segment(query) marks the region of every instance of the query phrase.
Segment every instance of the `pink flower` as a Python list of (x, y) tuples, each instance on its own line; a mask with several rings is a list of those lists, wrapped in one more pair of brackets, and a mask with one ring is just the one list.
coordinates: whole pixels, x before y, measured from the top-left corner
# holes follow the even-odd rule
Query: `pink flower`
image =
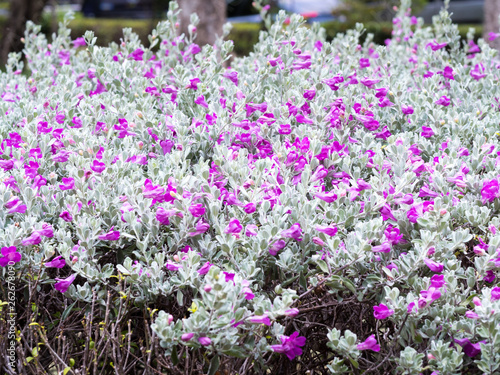
[(119, 239), (120, 237), (120, 232), (118, 231), (114, 231), (112, 227), (111, 230), (107, 233), (103, 235), (99, 235), (98, 237), (100, 240), (111, 241), (115, 241)]
[(407, 210), (407, 216), (410, 222), (415, 223), (417, 223), (417, 219), (422, 216), (425, 212), (429, 211), (433, 206), (433, 202), (429, 201), (425, 201), (414, 205), (408, 212)]
[(286, 242), (284, 240), (280, 240), (275, 243), (269, 248), (269, 253), (274, 256), (276, 256), (278, 252), (286, 246)]
[(321, 226), (317, 225), (315, 229), (320, 232), (324, 233), (330, 236), (335, 236), (338, 230), (338, 228), (334, 226)]
[(404, 243), (406, 241), (403, 239), (403, 235), (400, 234), (400, 232), (399, 228), (393, 227), (391, 226), (393, 225), (390, 225), (385, 229), (384, 234), (386, 238), (392, 245), (396, 245), (400, 243)]
[(97, 173), (102, 173), (106, 168), (105, 164), (98, 161), (99, 160), (94, 160), (90, 167), (91, 170)]
[(64, 221), (69, 222), (73, 221), (73, 218), (71, 214), (67, 211), (64, 211), (58, 216), (64, 220)]
[(209, 346), (211, 343), (211, 339), (207, 337), (200, 337), (198, 340), (201, 345), (204, 346)]
[(207, 223), (203, 222), (203, 221), (201, 218), (197, 223), (194, 232), (189, 232), (189, 236), (191, 237), (207, 232), (210, 227), (211, 226)]
[(320, 199), (328, 203), (331, 203), (337, 200), (337, 195), (334, 193), (333, 192), (329, 193), (323, 193), (319, 192), (314, 195), (315, 197)]
[(36, 231), (34, 231), (29, 237), (22, 240), (22, 244), (23, 246), (36, 245), (40, 243), (41, 241), (41, 235)]
[(302, 336), (298, 336), (300, 332), (296, 331), (290, 336), (285, 336), (283, 335), (280, 337), (281, 343), (280, 345), (271, 345), (271, 349), (275, 352), (279, 353), (283, 353), (291, 360), (298, 356), (302, 354), (302, 350), (300, 347), (305, 345), (306, 338)]
[(424, 258), (424, 261), (425, 263), (431, 271), (438, 273), (440, 273), (442, 272), (444, 268), (443, 264), (436, 262), (428, 258)]
[(374, 312), (374, 317), (377, 319), (384, 319), (394, 314), (395, 313), (394, 310), (390, 309), (384, 304), (380, 304), (379, 306), (373, 306)]
[(500, 300), (500, 287), (493, 287), (491, 291), (491, 301), (495, 301)]
[(409, 115), (414, 113), (414, 110), (412, 106), (408, 105), (409, 106), (402, 105), (401, 108), (403, 114), (405, 115)]
[(252, 316), (246, 319), (251, 323), (262, 324), (269, 326), (271, 325), (271, 322), (268, 316), (266, 315), (262, 315), (260, 316)]
[(128, 57), (131, 58), (136, 61), (143, 61), (143, 57), (144, 51), (141, 49), (136, 49), (131, 54), (130, 53)]
[(16, 263), (20, 261), (22, 257), (22, 255), (18, 252), (16, 247), (15, 246), (12, 246), (8, 247), (3, 247), (1, 250), (2, 258), (0, 258), (0, 266), (3, 267), (7, 266), (10, 262)]
[(212, 264), (210, 262), (206, 262), (197, 272), (201, 275), (204, 275), (208, 273), (210, 268), (211, 268)]
[(360, 68), (363, 68), (361, 69), (368, 67), (370, 67), (370, 63), (368, 58), (360, 58), (359, 62)]
[(248, 237), (252, 236), (256, 236), (257, 234), (257, 225), (251, 224), (250, 224), (246, 226), (245, 236), (246, 235)]
[(223, 77), (226, 78), (227, 78), (237, 86), (238, 86), (238, 72), (237, 72), (233, 70), (227, 70), (223, 73)]
[(201, 96), (197, 97), (194, 102), (199, 105), (203, 107), (208, 108), (208, 104), (205, 100), (205, 98), (202, 94)]
[(469, 357), (474, 357), (481, 353), (480, 343), (485, 343), (485, 341), (482, 341), (475, 344), (472, 344), (469, 339), (465, 338), (461, 339), (455, 339), (455, 342), (460, 345), (463, 349), (464, 353)]
[(449, 106), (450, 104), (450, 99), (445, 96), (443, 96), (439, 98), (435, 103), (436, 104), (444, 106)]
[(289, 228), (291, 229), (284, 230), (281, 232), (281, 236), (285, 238), (290, 238), (294, 239), (298, 241), (302, 241), (301, 234), (302, 236), (301, 228), (299, 223), (295, 223)]
[(483, 205), (487, 202), (493, 202), (496, 198), (500, 197), (500, 188), (498, 180), (487, 180), (483, 181), (483, 187), (481, 191), (482, 201)]
[(380, 346), (378, 344), (374, 334), (373, 334), (367, 338), (364, 342), (357, 345), (357, 349), (360, 350), (371, 350), (377, 352), (381, 351), (380, 350)]
[(290, 134), (291, 132), (291, 125), (289, 124), (280, 124), (278, 129), (278, 133), (284, 135)]
[(193, 338), (194, 334), (195, 333), (186, 333), (181, 336), (181, 340), (186, 342), (191, 340)]
[(372, 247), (372, 251), (376, 253), (378, 252), (389, 253), (391, 250), (391, 246), (389, 242), (387, 241), (381, 244), (382, 245), (374, 246)]
[(165, 267), (170, 271), (179, 271), (177, 270), (182, 269), (182, 265), (181, 264), (169, 261), (166, 262)]
[(442, 275), (433, 275), (431, 278), (431, 287), (436, 288), (440, 288), (445, 285), (444, 276), (444, 275), (440, 274)]
[(245, 205), (244, 208), (245, 213), (250, 214), (256, 211), (256, 207), (255, 203), (252, 203), (252, 202)]
[(435, 134), (431, 127), (422, 126), (422, 130), (421, 135), (422, 136), (426, 138), (430, 138), (431, 137)]
[(475, 79), (477, 81), (482, 78), (486, 77), (484, 66), (481, 62), (480, 64), (476, 64), (474, 68), (470, 72), (471, 77)]
[(190, 206), (189, 209), (190, 213), (195, 217), (199, 217), (205, 214), (206, 210), (200, 202), (199, 204), (195, 204)]
[(58, 282), (54, 284), (54, 288), (62, 293), (65, 293), (74, 280), (75, 280), (76, 276), (74, 273), (73, 275), (71, 275), (65, 279), (55, 278), (56, 282), (57, 280)]
[(381, 216), (382, 214), (383, 221), (389, 220), (390, 219), (396, 222), (397, 222), (397, 220), (394, 216), (390, 208), (390, 206), (389, 204), (385, 204), (380, 210)]
[(236, 234), (240, 233), (242, 229), (242, 226), (237, 218), (233, 218), (229, 223), (225, 229), (224, 232), (230, 234)]
[(59, 186), (61, 190), (68, 190), (73, 189), (75, 184), (74, 179), (75, 178), (69, 178), (63, 177), (62, 180), (62, 184), (60, 185)]
[(46, 266), (44, 267), (55, 268), (63, 268), (66, 264), (66, 260), (61, 257), (62, 256), (57, 256), (51, 261), (44, 264)]
[(473, 311), (467, 311), (465, 314), (466, 317), (472, 319), (479, 319), (479, 315)]
[(325, 243), (321, 238), (317, 237), (313, 237), (312, 242), (320, 246), (325, 246)]

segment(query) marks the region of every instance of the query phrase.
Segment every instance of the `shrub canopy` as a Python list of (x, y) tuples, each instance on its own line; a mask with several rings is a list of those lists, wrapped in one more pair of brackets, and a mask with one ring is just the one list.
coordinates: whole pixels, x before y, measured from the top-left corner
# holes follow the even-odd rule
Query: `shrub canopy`
[[(444, 374), (497, 373), (500, 362), (500, 290), (497, 275), (500, 264), (500, 182), (500, 91), (497, 54), (483, 40), (463, 42), (444, 9), (429, 28), (409, 14), (406, 0), (394, 21), (393, 38), (387, 46), (375, 46), (369, 34), (361, 46), (362, 24), (327, 43), (321, 27), (303, 28), (300, 16), (292, 16), (287, 26), (282, 12), (272, 26), (265, 7), (260, 9), (270, 30), (262, 33), (252, 53), (225, 66), (233, 47), (230, 40), (201, 48), (193, 42), (197, 17), (193, 16), (190, 36), (176, 36), (177, 8), (172, 2), (167, 21), (161, 22), (150, 37), (151, 47), (145, 48), (128, 28), (121, 43), (98, 48), (92, 32), (72, 42), (65, 21), (50, 45), (34, 24), (28, 24), (25, 39), (26, 69), (20, 55), (11, 54), (6, 73), (1, 74), (0, 237), (2, 276), (17, 285), (17, 326), (22, 331), (20, 355), (32, 355), (25, 361), (32, 371), (49, 366), (107, 372), (154, 373), (153, 368), (171, 373), (227, 371), (231, 373), (355, 373), (370, 372), (417, 374), (425, 371)], [(61, 331), (68, 337), (61, 352), (57, 339)]]

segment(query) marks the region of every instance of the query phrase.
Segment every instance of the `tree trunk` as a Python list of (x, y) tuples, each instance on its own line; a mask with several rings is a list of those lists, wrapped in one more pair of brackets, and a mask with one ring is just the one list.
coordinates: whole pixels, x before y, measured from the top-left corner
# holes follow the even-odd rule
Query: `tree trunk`
[(188, 28), (190, 21), (190, 17), (191, 13), (197, 13), (200, 19), (200, 21), (197, 26), (197, 34), (196, 43), (202, 46), (206, 44), (214, 44), (217, 35), (222, 35), (222, 27), (226, 20), (226, 0), (177, 0), (182, 11), (180, 15), (181, 23), (180, 32), (189, 35)]
[(500, 0), (484, 0), (484, 26), (483, 37), (491, 47), (500, 50), (500, 36), (493, 41), (489, 41), (489, 32), (499, 33), (499, 22), (498, 18), (500, 14)]
[(30, 20), (36, 23), (39, 22), (43, 9), (48, 0), (10, 0), (10, 12), (9, 17), (3, 32), (2, 38), (0, 42), (0, 59), (3, 65), (6, 63), (9, 52), (18, 52), (22, 50), (23, 46), (21, 39), (24, 35), (25, 26), (27, 21)]

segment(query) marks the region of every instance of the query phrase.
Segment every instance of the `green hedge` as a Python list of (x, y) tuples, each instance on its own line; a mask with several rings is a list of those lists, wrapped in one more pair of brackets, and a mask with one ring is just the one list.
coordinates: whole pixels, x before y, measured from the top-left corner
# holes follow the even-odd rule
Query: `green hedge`
[[(78, 17), (70, 23), (73, 39), (80, 37), (84, 34), (86, 30), (93, 30), (98, 38), (98, 44), (103, 45), (107, 45), (112, 41), (119, 43), (122, 36), (122, 28), (127, 27), (131, 27), (134, 32), (138, 34), (142, 42), (146, 45), (148, 44), (148, 36), (155, 24), (149, 20), (117, 19), (97, 19)], [(262, 27), (262, 24), (241, 23), (233, 24), (233, 28), (228, 38), (234, 41), (235, 45), (234, 52), (239, 56), (248, 55), (253, 49), (254, 44), (258, 41), (259, 33)], [(391, 38), (392, 23), (385, 23), (369, 22), (365, 24), (366, 32), (374, 35), (374, 42), (378, 44), (384, 44), (384, 41)], [(327, 40), (331, 41), (338, 33), (344, 33), (348, 30), (353, 28), (354, 23), (350, 22), (328, 22), (321, 25), (326, 29)], [(483, 25), (465, 25), (458, 25), (461, 37), (465, 40), (469, 27), (475, 27), (475, 40), (482, 36)], [(42, 24), (42, 31), (49, 34), (51, 29), (50, 22), (50, 17), (44, 17)]]

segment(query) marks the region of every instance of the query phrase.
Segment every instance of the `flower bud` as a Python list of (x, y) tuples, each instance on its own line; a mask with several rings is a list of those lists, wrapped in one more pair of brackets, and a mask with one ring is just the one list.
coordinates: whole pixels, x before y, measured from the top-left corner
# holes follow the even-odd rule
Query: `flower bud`
[(212, 286), (208, 284), (207, 283), (204, 287), (204, 291), (208, 293), (212, 290)]

